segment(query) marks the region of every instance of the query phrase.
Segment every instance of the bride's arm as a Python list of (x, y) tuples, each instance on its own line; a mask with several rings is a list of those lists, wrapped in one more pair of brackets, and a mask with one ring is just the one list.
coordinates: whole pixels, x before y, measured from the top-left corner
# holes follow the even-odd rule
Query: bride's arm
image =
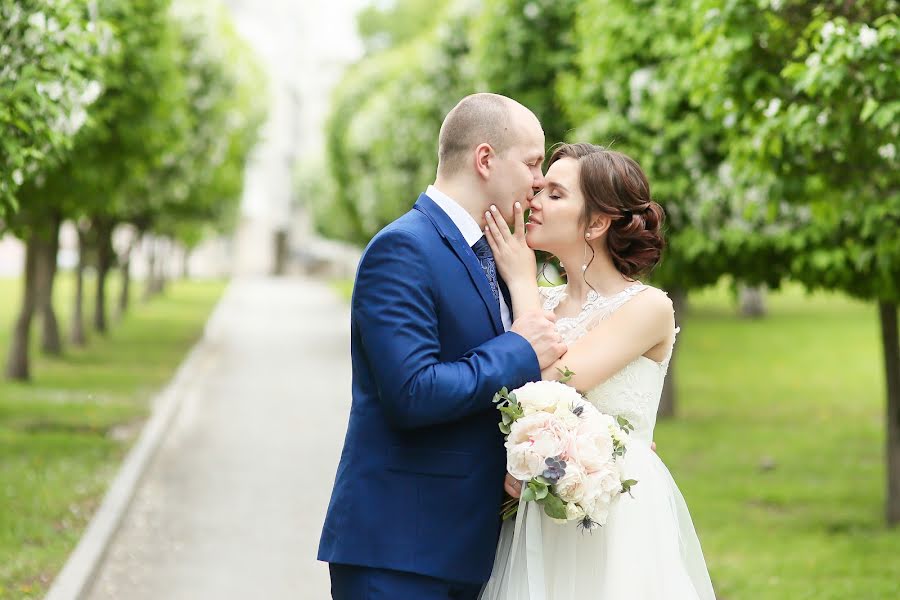
[(524, 212), (520, 203), (516, 202), (514, 208), (514, 232), (511, 233), (496, 208), (492, 206), (490, 211), (485, 213), (486, 226), (485, 234), (494, 256), (497, 269), (510, 290), (513, 316), (517, 317), (529, 311), (542, 310), (541, 302), (537, 282), (537, 269), (534, 251), (528, 247), (525, 238)]
[(570, 345), (566, 354), (542, 372), (543, 380), (559, 380), (566, 369), (575, 374), (566, 382), (581, 392), (589, 390), (602, 383), (639, 357), (663, 343), (672, 341), (675, 329), (674, 314), (671, 301), (665, 293), (653, 288), (647, 288), (617, 310), (607, 319), (601, 321), (577, 341)]

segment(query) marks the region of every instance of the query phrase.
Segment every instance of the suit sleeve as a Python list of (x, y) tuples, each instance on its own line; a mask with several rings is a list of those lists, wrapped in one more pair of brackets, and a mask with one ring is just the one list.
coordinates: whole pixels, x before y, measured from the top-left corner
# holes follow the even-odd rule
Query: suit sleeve
[(541, 373), (536, 355), (529, 343), (520, 335), (509, 332), (494, 338), (471, 350), (455, 362), (439, 362), (440, 348), (437, 312), (432, 289), (434, 273), (429, 273), (427, 262), (420, 258), (423, 246), (412, 233), (393, 230), (376, 236), (365, 253), (358, 270), (352, 303), (353, 316), (387, 416), (393, 425), (400, 428), (417, 428), (455, 421), (479, 412), (493, 409), (492, 397), (503, 386), (514, 388), (540, 379)]

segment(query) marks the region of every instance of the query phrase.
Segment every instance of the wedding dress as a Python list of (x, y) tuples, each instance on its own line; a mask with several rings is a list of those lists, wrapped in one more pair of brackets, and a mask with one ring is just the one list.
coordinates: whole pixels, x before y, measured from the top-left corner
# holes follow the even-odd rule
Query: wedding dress
[[(672, 350), (661, 364), (644, 356), (636, 359), (611, 378), (589, 391), (585, 397), (604, 413), (626, 417), (634, 427), (623, 465), (625, 478), (639, 480), (629, 494), (621, 495), (613, 502), (606, 525), (589, 532), (579, 528), (576, 523), (559, 524), (548, 518), (537, 504), (520, 502), (517, 517), (504, 522), (491, 577), (482, 591), (481, 600), (716, 600), (701, 549), (686, 504), (666, 467), (650, 447), (661, 393)], [(557, 329), (567, 344), (572, 344), (598, 323), (648, 287), (638, 282), (612, 297), (605, 297), (591, 291), (579, 315), (556, 320)], [(565, 295), (565, 286), (541, 289), (545, 310), (553, 310)]]

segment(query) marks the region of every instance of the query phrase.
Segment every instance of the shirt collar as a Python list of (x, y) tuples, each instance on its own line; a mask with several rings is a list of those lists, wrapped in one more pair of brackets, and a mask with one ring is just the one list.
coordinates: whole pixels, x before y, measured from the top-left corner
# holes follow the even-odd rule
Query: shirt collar
[(484, 234), (479, 225), (465, 209), (454, 200), (430, 184), (425, 191), (426, 195), (432, 199), (450, 218), (462, 234), (466, 242), (471, 248)]

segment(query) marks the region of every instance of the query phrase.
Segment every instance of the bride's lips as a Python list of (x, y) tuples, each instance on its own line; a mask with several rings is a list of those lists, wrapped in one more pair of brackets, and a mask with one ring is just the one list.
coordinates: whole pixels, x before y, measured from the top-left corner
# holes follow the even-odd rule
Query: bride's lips
[(538, 220), (533, 217), (530, 217), (528, 221), (526, 223), (526, 227), (528, 226), (532, 226), (541, 225), (542, 223)]

